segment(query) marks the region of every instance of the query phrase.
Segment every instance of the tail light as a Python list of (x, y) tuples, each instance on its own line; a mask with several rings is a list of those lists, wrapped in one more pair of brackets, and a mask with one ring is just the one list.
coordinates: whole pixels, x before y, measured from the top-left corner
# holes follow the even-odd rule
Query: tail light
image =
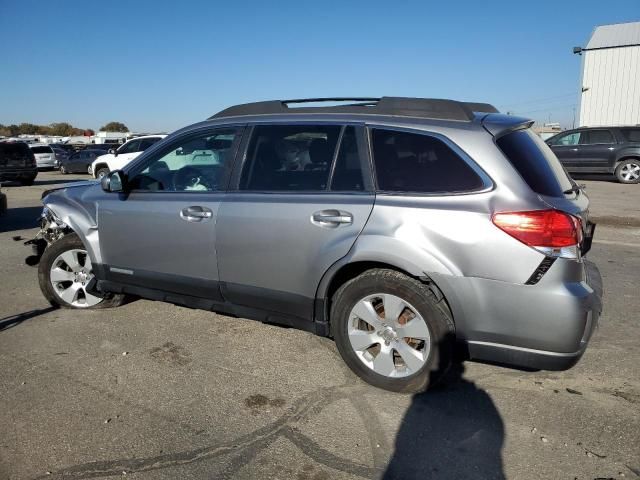
[(540, 210), (536, 211), (494, 213), (492, 220), (497, 227), (518, 240), (548, 256), (575, 259), (579, 258), (579, 246), (582, 241), (582, 231), (580, 218), (555, 210)]
[(30, 155), (30, 162), (31, 166), (37, 166), (37, 163), (35, 155), (31, 152)]

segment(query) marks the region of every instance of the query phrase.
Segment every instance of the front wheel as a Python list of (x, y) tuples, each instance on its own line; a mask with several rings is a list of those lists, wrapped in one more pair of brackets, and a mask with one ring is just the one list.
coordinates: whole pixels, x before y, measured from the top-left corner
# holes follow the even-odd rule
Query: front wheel
[(370, 384), (390, 391), (413, 393), (425, 391), (443, 377), (451, 363), (453, 355), (453, 323), (444, 298), (438, 299), (431, 289), (423, 283), (394, 270), (376, 269), (366, 272), (344, 284), (334, 295), (331, 312), (331, 326), (338, 350), (346, 363), (357, 375)]
[(617, 166), (615, 171), (615, 175), (617, 179), (620, 183), (631, 184), (640, 183), (640, 159), (629, 159), (623, 161)]
[(63, 237), (45, 249), (40, 262), (38, 272), (39, 282), (42, 293), (52, 305), (67, 308), (100, 308), (115, 307), (121, 305), (125, 296), (117, 294), (107, 294), (103, 297), (97, 296), (87, 290), (88, 285), (94, 278), (91, 262), (85, 247), (79, 237), (75, 233)]
[(68, 172), (65, 166), (61, 165), (59, 168), (60, 173), (63, 174), (67, 174)]
[(95, 176), (97, 179), (101, 179), (108, 174), (110, 170), (107, 168), (103, 167), (103, 168), (98, 169)]

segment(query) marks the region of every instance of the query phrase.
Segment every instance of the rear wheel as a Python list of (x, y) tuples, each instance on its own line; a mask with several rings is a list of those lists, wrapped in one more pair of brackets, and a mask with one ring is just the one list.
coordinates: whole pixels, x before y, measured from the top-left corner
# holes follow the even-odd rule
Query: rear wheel
[(428, 286), (421, 282), (394, 270), (377, 269), (366, 272), (344, 284), (334, 295), (331, 313), (332, 331), (340, 354), (350, 368), (365, 381), (375, 386), (392, 391), (413, 393), (424, 391), (442, 378), (450, 366), (453, 355), (453, 325), (448, 308), (443, 298), (438, 300)]
[(615, 173), (617, 180), (621, 183), (630, 184), (634, 184), (640, 182), (640, 159), (630, 159), (620, 162), (616, 168)]
[(88, 291), (87, 287), (94, 277), (91, 262), (83, 243), (77, 235), (71, 234), (61, 238), (46, 249), (40, 261), (38, 273), (40, 287), (43, 294), (51, 304), (67, 308), (100, 308), (115, 307), (121, 305), (125, 296), (117, 294), (108, 294), (103, 297), (98, 296)]

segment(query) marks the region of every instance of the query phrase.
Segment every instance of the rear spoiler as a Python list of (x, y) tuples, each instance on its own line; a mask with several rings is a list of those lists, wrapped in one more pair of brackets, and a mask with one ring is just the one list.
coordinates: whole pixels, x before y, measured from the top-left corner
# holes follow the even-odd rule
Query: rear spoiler
[(496, 107), (492, 105), (487, 103), (466, 102), (464, 103), (472, 112), (481, 113), (499, 113), (499, 111)]
[(485, 129), (495, 137), (498, 137), (515, 130), (525, 129), (530, 127), (534, 124), (533, 120), (527, 118), (497, 113), (490, 113), (482, 119), (482, 124)]

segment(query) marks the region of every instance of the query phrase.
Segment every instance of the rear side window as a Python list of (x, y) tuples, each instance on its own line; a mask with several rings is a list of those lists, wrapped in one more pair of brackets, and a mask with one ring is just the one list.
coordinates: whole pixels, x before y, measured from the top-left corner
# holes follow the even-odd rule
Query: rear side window
[(281, 191), (322, 191), (326, 190), (332, 163), (341, 127), (334, 125), (263, 125), (254, 127), (242, 173), (240, 185), (240, 190)]
[(613, 134), (608, 130), (591, 130), (583, 132), (581, 140), (581, 144), (610, 144), (614, 143)]
[(383, 191), (429, 193), (446, 193), (465, 192), (480, 189), (483, 185), (482, 178), (456, 152), (441, 140), (432, 136), (380, 129), (372, 129), (373, 152), (378, 189)]
[(533, 191), (542, 195), (564, 197), (563, 191), (570, 189), (572, 185), (565, 171), (555, 155), (542, 139), (530, 130), (526, 129), (513, 132), (498, 138), (497, 145)]
[(640, 128), (621, 128), (620, 131), (624, 138), (627, 142), (631, 142), (640, 143)]
[(34, 154), (40, 154), (53, 153), (53, 150), (48, 146), (35, 146), (30, 148), (32, 150)]

